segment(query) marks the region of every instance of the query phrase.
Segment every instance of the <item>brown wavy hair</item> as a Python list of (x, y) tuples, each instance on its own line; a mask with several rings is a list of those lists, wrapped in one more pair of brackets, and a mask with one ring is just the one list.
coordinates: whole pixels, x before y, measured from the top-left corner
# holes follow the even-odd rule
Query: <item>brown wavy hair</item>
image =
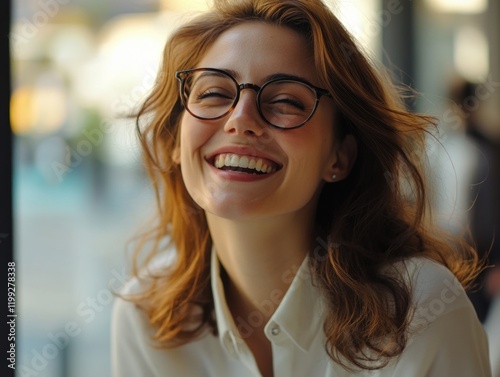
[[(192, 199), (185, 188), (175, 153), (179, 145), (179, 127), (183, 108), (180, 102), (175, 71), (194, 68), (214, 41), (227, 29), (244, 22), (257, 21), (289, 27), (304, 36), (314, 52), (314, 64), (323, 87), (332, 93), (337, 113), (335, 121), (343, 135), (352, 134), (357, 140), (358, 156), (350, 175), (342, 182), (324, 184), (317, 210), (317, 237), (329, 245), (310, 253), (310, 265), (315, 281), (323, 293), (330, 308), (323, 328), (327, 338), (326, 351), (333, 360), (347, 368), (377, 369), (386, 365), (390, 358), (401, 354), (407, 342), (412, 310), (411, 290), (400, 277), (382, 272), (387, 265), (411, 256), (426, 256), (448, 267), (465, 287), (477, 276), (481, 265), (476, 252), (461, 238), (444, 237), (431, 223), (424, 173), (426, 136), (436, 125), (435, 118), (415, 114), (405, 108), (402, 95), (368, 59), (332, 12), (319, 0), (215, 0), (214, 8), (191, 19), (170, 36), (165, 47), (162, 66), (153, 90), (137, 114), (137, 127), (144, 154), (145, 166), (155, 188), (158, 210), (155, 226), (145, 234), (136, 252), (133, 271), (135, 275), (163, 250), (163, 241), (167, 239), (176, 248), (176, 260), (167, 270), (151, 274), (142, 293), (128, 298), (141, 307), (156, 330), (154, 338), (162, 347), (174, 347), (194, 340), (208, 329), (217, 332), (213, 314), (213, 301), (210, 283), (210, 252), (212, 243), (204, 212)], [(196, 306), (201, 314), (193, 319), (192, 308)], [(146, 258), (138, 261), (146, 247)]]

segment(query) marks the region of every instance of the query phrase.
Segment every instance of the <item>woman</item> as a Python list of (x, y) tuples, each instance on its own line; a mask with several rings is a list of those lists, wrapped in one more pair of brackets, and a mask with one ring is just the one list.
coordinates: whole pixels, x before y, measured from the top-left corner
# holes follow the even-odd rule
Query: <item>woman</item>
[(475, 251), (460, 240), (446, 241), (442, 234), (437, 235), (429, 221), (424, 181), (420, 165), (424, 134), (434, 119), (409, 113), (368, 62), (335, 16), (318, 0), (220, 0), (210, 12), (198, 16), (177, 30), (167, 42), (160, 76), (137, 118), (147, 168), (157, 193), (159, 222), (143, 241), (152, 241), (154, 246), (115, 305), (113, 321), (113, 363), (116, 376), (440, 376), (490, 376), (485, 334), (463, 289), (481, 270)]

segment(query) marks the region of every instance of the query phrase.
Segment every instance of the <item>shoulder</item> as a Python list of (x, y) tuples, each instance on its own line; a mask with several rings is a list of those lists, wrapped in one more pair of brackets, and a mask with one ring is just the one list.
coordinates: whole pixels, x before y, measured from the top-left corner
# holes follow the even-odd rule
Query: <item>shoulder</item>
[(146, 267), (139, 271), (138, 276), (131, 276), (117, 292), (113, 305), (112, 316), (113, 336), (121, 336), (119, 331), (124, 328), (128, 334), (136, 331), (144, 335), (144, 331), (148, 326), (148, 322), (145, 315), (132, 298), (143, 293), (148, 289), (152, 276), (164, 273), (172, 266), (176, 258), (176, 249), (170, 246), (166, 251), (154, 257)]
[(151, 357), (150, 352), (154, 347), (153, 340), (154, 330), (150, 324), (146, 314), (135, 302), (129, 299), (130, 298), (145, 291), (148, 286), (148, 277), (152, 273), (157, 272), (166, 268), (172, 264), (175, 259), (175, 250), (169, 249), (167, 252), (153, 259), (146, 269), (144, 269), (136, 276), (130, 277), (118, 292), (113, 304), (111, 319), (111, 352), (114, 375), (119, 376), (150, 375), (146, 371), (150, 370), (152, 364), (147, 361)]
[(124, 296), (137, 294), (146, 288), (148, 282), (152, 276), (166, 273), (169, 267), (173, 266), (177, 258), (177, 252), (175, 246), (172, 244), (168, 244), (168, 247), (160, 253), (156, 255), (148, 262), (146, 266), (140, 269), (137, 276), (130, 276), (130, 274), (121, 288), (117, 290), (118, 296)]
[(396, 364), (395, 375), (422, 377), (450, 375), (460, 377), (472, 376), (489, 377), (488, 343), (486, 334), (464, 289), (460, 283), (449, 269), (437, 262), (427, 258), (418, 257), (409, 259), (398, 264), (398, 270), (402, 272), (409, 285), (412, 294), (413, 308), (406, 348)]
[(144, 292), (148, 287), (148, 277), (152, 273), (168, 273), (168, 268), (175, 262), (175, 249), (166, 254), (154, 259), (145, 270), (141, 271), (140, 277), (132, 277), (123, 287), (113, 305), (111, 328), (111, 360), (113, 376), (120, 377), (159, 377), (167, 375), (178, 376), (234, 375), (235, 373), (227, 373), (223, 371), (228, 366), (218, 338), (207, 331), (198, 338), (188, 343), (175, 346), (168, 346), (154, 341), (154, 336), (157, 329), (151, 325), (147, 314), (136, 304), (126, 298), (128, 296)]
[(138, 276), (129, 276), (123, 285), (116, 292), (116, 296), (113, 303), (112, 320), (114, 325), (119, 325), (125, 320), (132, 321), (132, 315), (134, 319), (138, 319), (138, 314), (140, 310), (131, 298), (145, 292), (147, 289), (151, 281), (151, 276), (167, 270), (175, 261), (175, 249), (170, 248), (166, 252), (159, 255), (152, 259), (150, 263), (138, 273)]
[(139, 307), (132, 298), (145, 292), (149, 286), (150, 281), (150, 277), (153, 273), (157, 273), (168, 268), (172, 264), (175, 257), (174, 251), (170, 250), (167, 253), (160, 255), (152, 260), (145, 269), (142, 269), (137, 276), (131, 276), (117, 292), (113, 303), (112, 316), (112, 340), (119, 338), (129, 337), (137, 340), (145, 338), (144, 334), (148, 332), (149, 323), (144, 312)]
[(411, 291), (414, 306), (418, 309), (428, 305), (434, 311), (440, 312), (442, 314), (464, 307), (473, 309), (468, 297), (462, 285), (451, 271), (443, 265), (435, 261), (425, 257), (413, 257), (399, 263), (397, 268), (402, 274), (404, 279), (409, 286)]
[(449, 315), (459, 311), (475, 316), (475, 310), (464, 288), (460, 282), (450, 270), (445, 266), (427, 257), (412, 257), (400, 262), (394, 263), (388, 271), (391, 275), (396, 276), (409, 288), (411, 297), (412, 309), (411, 314), (412, 316), (410, 328), (412, 332), (421, 332), (439, 318)]
[(130, 315), (139, 311), (136, 305), (131, 301), (127, 299), (140, 294), (148, 288), (152, 276), (160, 274), (165, 274), (169, 267), (174, 264), (177, 256), (176, 250), (174, 246), (169, 246), (165, 251), (157, 255), (143, 268), (139, 271), (138, 276), (130, 276), (126, 281), (121, 288), (117, 290), (117, 296), (114, 302), (113, 315), (113, 320), (117, 320), (121, 317), (128, 317), (130, 320)]
[(151, 346), (151, 329), (147, 318), (144, 312), (138, 308), (135, 303), (125, 298), (129, 295), (140, 292), (141, 288), (141, 284), (138, 278), (134, 277), (127, 282), (113, 303), (111, 323), (111, 352), (113, 372), (115, 376), (123, 376), (144, 375), (144, 372), (149, 370), (149, 366), (147, 362), (147, 351)]

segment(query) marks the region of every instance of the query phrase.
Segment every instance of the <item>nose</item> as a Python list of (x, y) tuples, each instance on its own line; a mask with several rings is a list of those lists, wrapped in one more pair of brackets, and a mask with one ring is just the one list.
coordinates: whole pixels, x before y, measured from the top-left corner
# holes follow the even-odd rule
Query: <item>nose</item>
[[(250, 136), (262, 136), (265, 132), (266, 126), (264, 121), (260, 115), (257, 106), (257, 90), (242, 90), (238, 101), (234, 109), (231, 113), (224, 127), (226, 132)], [(253, 89), (255, 88), (244, 86), (242, 89)]]

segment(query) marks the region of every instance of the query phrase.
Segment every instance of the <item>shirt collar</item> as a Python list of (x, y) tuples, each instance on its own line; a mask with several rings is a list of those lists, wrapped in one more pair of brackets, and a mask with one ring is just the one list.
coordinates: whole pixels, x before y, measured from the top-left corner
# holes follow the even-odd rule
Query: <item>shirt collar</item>
[[(305, 353), (309, 350), (314, 341), (323, 340), (324, 304), (319, 289), (313, 285), (307, 256), (294, 276), (290, 286), (277, 309), (263, 330), (272, 342), (275, 335), (274, 331), (278, 325), (281, 337), (286, 336)], [(224, 289), (220, 275), (220, 267), (215, 248), (212, 248), (211, 267), (211, 283), (219, 338), (223, 347), (227, 349), (228, 338), (232, 339), (236, 349), (238, 343), (243, 343), (243, 337), (235, 324), (224, 295)], [(240, 331), (245, 330), (240, 323)]]

